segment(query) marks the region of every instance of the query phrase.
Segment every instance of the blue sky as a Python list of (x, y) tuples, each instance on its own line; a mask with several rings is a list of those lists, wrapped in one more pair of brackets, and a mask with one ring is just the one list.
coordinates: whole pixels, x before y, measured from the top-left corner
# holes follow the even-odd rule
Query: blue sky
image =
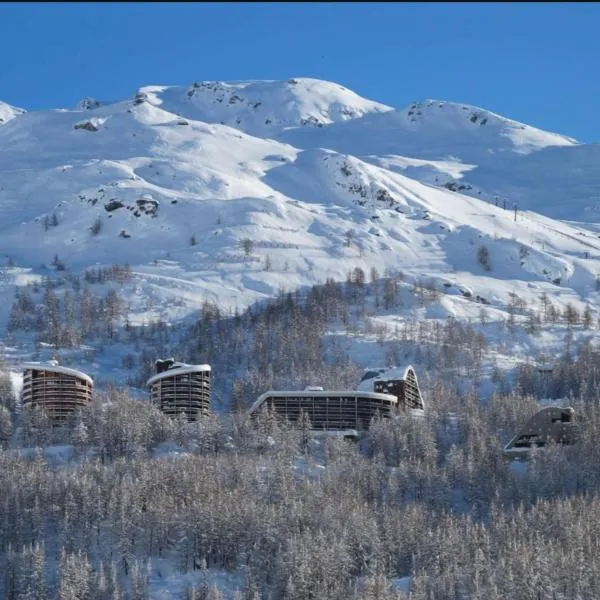
[(31, 110), (73, 106), (85, 95), (110, 101), (131, 96), (139, 86), (153, 84), (187, 84), (197, 80), (275, 79), (306, 76), (335, 81), (368, 98), (401, 108), (416, 99), (433, 98), (474, 104), (515, 119), (590, 142), (600, 140), (600, 126), (598, 65), (600, 61), (600, 4), (596, 3), (368, 3), (106, 3), (0, 4), (0, 100)]

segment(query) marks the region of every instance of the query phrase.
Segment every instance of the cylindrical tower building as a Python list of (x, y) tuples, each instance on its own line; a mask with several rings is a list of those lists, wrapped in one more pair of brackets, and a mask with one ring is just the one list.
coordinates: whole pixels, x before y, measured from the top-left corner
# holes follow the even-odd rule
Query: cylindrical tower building
[(177, 416), (182, 413), (186, 415), (188, 421), (195, 421), (200, 417), (210, 413), (211, 388), (211, 367), (207, 365), (190, 365), (169, 360), (156, 362), (157, 374), (150, 378), (147, 383), (151, 402), (164, 413), (169, 416)]
[(65, 420), (78, 408), (82, 408), (88, 405), (92, 400), (93, 380), (85, 373), (72, 369), (59, 366), (55, 360), (47, 363), (24, 363), (23, 385), (21, 396), (23, 406), (40, 407), (44, 409), (51, 420), (60, 422)]

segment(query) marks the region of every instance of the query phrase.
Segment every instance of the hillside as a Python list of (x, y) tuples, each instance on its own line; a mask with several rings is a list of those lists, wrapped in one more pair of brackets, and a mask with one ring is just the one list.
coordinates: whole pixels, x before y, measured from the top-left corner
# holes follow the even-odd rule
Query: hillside
[(319, 128), (335, 123), (346, 122), (371, 114), (376, 114), (392, 111), (391, 107), (363, 98), (338, 84), (309, 78), (291, 78), (285, 81), (197, 82), (188, 87), (146, 86), (137, 91), (136, 97), (177, 115), (210, 123), (218, 123), (231, 126), (258, 137), (273, 138), (288, 130), (300, 127)]
[[(5, 498), (0, 526), (0, 596), (26, 598), (278, 599), (395, 600), (453, 597), (513, 598), (518, 585), (523, 598), (598, 598), (598, 556), (593, 526), (599, 486), (600, 241), (598, 147), (525, 125), (470, 105), (427, 99), (399, 110), (362, 97), (334, 83), (300, 78), (283, 81), (199, 82), (184, 86), (147, 86), (117, 103), (84, 98), (75, 108), (28, 112), (0, 103), (0, 485)], [(359, 388), (364, 369), (414, 365), (427, 410), (374, 420), (354, 444), (335, 436), (313, 435), (263, 414), (250, 420), (247, 409), (265, 390), (322, 386), (325, 390)], [(94, 399), (63, 427), (51, 427), (46, 415), (19, 402), (23, 362), (52, 359), (94, 378)], [(172, 357), (192, 364), (211, 364), (211, 413), (194, 422), (169, 418), (148, 400), (147, 381), (155, 372), (155, 359)], [(574, 445), (533, 449), (528, 465), (502, 460), (502, 446), (547, 402), (573, 407), (578, 435)]]
[[(130, 264), (133, 274), (128, 321), (135, 325), (159, 318), (172, 323), (195, 313), (204, 300), (240, 310), (280, 292), (323, 283), (328, 277), (341, 282), (355, 268), (384, 275), (402, 272), (407, 281), (429, 280), (445, 297), (440, 317), (475, 318), (482, 305), (505, 316), (515, 295), (534, 306), (545, 293), (562, 309), (569, 303), (581, 310), (588, 304), (596, 315), (600, 306), (596, 283), (600, 267), (600, 249), (591, 209), (597, 197), (595, 146), (579, 144), (570, 138), (534, 128), (468, 105), (429, 100), (398, 110), (361, 97), (337, 84), (302, 78), (284, 81), (200, 82), (184, 87), (146, 86), (131, 98), (111, 103), (85, 99), (74, 109), (26, 112), (4, 107), (12, 117), (0, 127), (0, 253), (9, 265), (0, 281), (0, 326), (6, 325), (16, 286), (64, 271), (73, 274), (97, 265)], [(465, 310), (465, 299), (474, 307)]]
[(469, 105), (431, 99), (415, 102), (402, 109), (366, 115), (362, 118), (335, 124), (316, 130), (295, 129), (286, 131), (280, 138), (298, 147), (325, 147), (357, 155), (400, 155), (419, 159), (440, 160), (452, 159), (476, 165), (500, 160), (511, 154), (524, 155), (549, 146), (572, 146), (577, 142), (569, 137), (543, 131), (503, 117), (481, 108)]
[(5, 103), (0, 101), (0, 125), (4, 124), (25, 112), (23, 109), (14, 107)]

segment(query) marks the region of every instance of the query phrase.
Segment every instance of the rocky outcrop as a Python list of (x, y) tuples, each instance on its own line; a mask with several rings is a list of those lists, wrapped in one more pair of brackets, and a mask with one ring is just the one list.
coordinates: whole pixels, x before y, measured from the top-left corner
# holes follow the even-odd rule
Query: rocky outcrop
[(85, 97), (87, 98), (82, 99), (78, 105), (78, 108), (84, 110), (92, 110), (97, 108), (103, 105), (99, 101), (89, 97)]
[(82, 121), (75, 124), (74, 129), (82, 129), (87, 131), (96, 132), (99, 130), (99, 127), (90, 120), (85, 120), (87, 121)]

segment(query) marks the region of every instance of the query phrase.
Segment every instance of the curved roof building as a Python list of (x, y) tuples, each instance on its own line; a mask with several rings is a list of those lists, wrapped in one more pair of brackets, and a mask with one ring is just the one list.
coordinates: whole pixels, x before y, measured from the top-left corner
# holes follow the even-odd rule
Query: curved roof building
[(80, 371), (60, 366), (55, 360), (46, 363), (32, 362), (24, 364), (23, 383), (21, 398), (23, 406), (42, 407), (52, 421), (63, 421), (77, 409), (87, 406), (92, 401), (93, 381), (87, 374)]
[(319, 430), (363, 430), (368, 428), (373, 417), (377, 414), (388, 417), (397, 405), (397, 398), (389, 394), (346, 390), (342, 391), (306, 390), (302, 391), (268, 391), (260, 396), (250, 409), (250, 415), (255, 413), (265, 405), (293, 423), (299, 421), (302, 413), (306, 414), (310, 420), (312, 429)]
[(167, 415), (175, 417), (183, 413), (190, 422), (210, 412), (211, 388), (211, 367), (205, 364), (201, 365), (191, 365), (169, 359), (156, 361), (157, 374), (147, 380), (151, 402)]
[(573, 408), (569, 407), (563, 408), (554, 406), (544, 408), (532, 416), (522, 428), (506, 445), (503, 450), (504, 457), (526, 457), (533, 447), (543, 447), (550, 442), (561, 445), (570, 445), (575, 443), (578, 431), (578, 427), (573, 420), (574, 414)]
[(313, 430), (338, 431), (351, 430), (356, 431), (368, 429), (373, 418), (377, 415), (389, 418), (397, 408), (416, 410), (424, 410), (424, 405), (414, 370), (410, 366), (403, 369), (392, 368), (367, 370), (356, 390), (326, 391), (319, 387), (309, 387), (302, 391), (269, 391), (261, 395), (252, 406), (249, 411), (252, 416), (265, 405), (292, 422), (297, 422), (303, 413), (308, 416)]

